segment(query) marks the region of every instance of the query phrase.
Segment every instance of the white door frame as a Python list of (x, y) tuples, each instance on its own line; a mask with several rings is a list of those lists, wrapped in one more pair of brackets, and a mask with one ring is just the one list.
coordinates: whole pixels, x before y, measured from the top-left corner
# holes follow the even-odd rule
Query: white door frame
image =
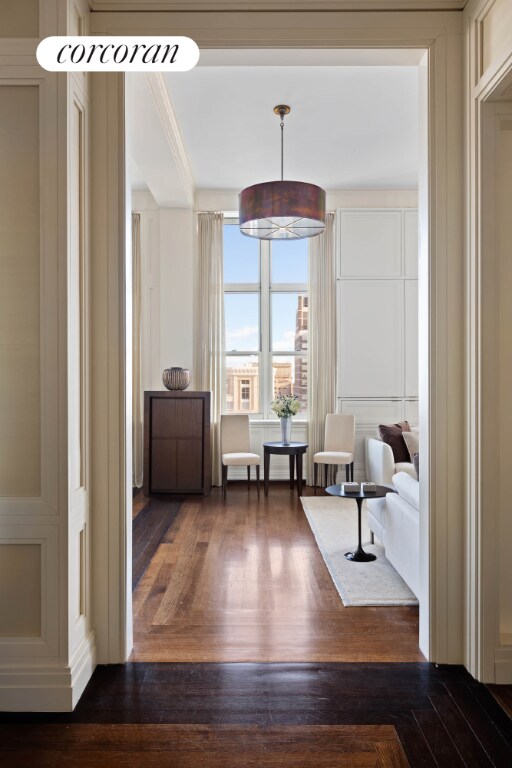
[(510, 595), (510, 584), (503, 584), (500, 559), (504, 556), (500, 544), (500, 506), (508, 505), (508, 471), (500, 452), (500, 439), (505, 439), (499, 392), (505, 380), (501, 380), (500, 349), (500, 276), (499, 207), (496, 197), (496, 179), (497, 175), (496, 140), (501, 115), (510, 122), (512, 111), (512, 9), (509, 4), (486, 0), (470, 0), (464, 14), (466, 46), (465, 86), (467, 90), (465, 152), (466, 158), (467, 310), (466, 376), (467, 470), (466, 488), (467, 510), (465, 575), (467, 602), (465, 664), (473, 676), (485, 682), (509, 684), (512, 680), (512, 638), (500, 637), (500, 593), (504, 591)]
[[(420, 645), (428, 660), (443, 663), (463, 662), (463, 526), (464, 458), (459, 447), (464, 424), (464, 373), (462, 353), (464, 334), (462, 212), (462, 14), (441, 12), (330, 12), (314, 14), (300, 12), (152, 13), (91, 13), (92, 34), (166, 34), (191, 36), (201, 48), (420, 48), (429, 52), (423, 70), (423, 87), (428, 91), (428, 129), (423, 145), (429, 149), (422, 162), (422, 177), (429, 182), (420, 200), (420, 283), (422, 328), (420, 332), (420, 426), (422, 433), (421, 523), (421, 581)], [(130, 427), (125, 386), (125, 355), (129, 333), (126, 322), (126, 195), (124, 173), (124, 81), (121, 75), (93, 75), (92, 90), (92, 322), (92, 505), (94, 529), (92, 545), (94, 618), (100, 663), (124, 662), (131, 648), (130, 520), (127, 513), (131, 481), (126, 448)]]

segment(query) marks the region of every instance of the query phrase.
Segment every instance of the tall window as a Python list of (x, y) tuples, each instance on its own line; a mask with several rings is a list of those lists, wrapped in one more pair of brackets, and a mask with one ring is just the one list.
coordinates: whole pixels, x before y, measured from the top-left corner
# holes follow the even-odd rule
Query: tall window
[(240, 234), (237, 222), (229, 221), (224, 224), (224, 258), (226, 362), (226, 412), (243, 412), (266, 418), (275, 417), (270, 408), (271, 401), (279, 394), (297, 394), (301, 402), (301, 416), (306, 417), (307, 388), (308, 301), (307, 288), (307, 240), (260, 241)]

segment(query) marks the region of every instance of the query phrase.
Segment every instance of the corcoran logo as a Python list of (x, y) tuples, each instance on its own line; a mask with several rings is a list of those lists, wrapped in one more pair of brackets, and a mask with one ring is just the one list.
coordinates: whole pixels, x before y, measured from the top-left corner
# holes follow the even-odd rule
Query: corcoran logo
[(39, 44), (37, 50), (37, 60), (42, 67), (49, 71), (184, 71), (192, 69), (199, 61), (199, 48), (193, 40), (187, 37), (177, 37), (153, 36), (149, 37), (129, 36), (54, 36), (43, 39)]

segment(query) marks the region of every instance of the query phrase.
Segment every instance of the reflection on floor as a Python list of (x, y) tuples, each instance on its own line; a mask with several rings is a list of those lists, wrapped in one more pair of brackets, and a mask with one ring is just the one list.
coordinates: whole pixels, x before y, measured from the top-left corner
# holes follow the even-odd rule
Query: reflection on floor
[[(424, 661), (418, 646), (418, 609), (414, 607), (373, 607), (345, 608), (331, 580), (296, 493), (291, 493), (287, 483), (272, 483), (268, 497), (257, 497), (254, 485), (249, 492), (245, 483), (230, 483), (225, 502), (219, 489), (214, 489), (210, 497), (190, 496), (185, 499), (165, 533), (134, 593), (134, 649), (132, 661), (202, 661), (215, 662), (238, 661)], [(145, 505), (159, 505), (162, 518), (175, 503), (172, 496), (149, 500), (139, 494), (134, 501), (134, 511), (144, 515)], [(372, 564), (354, 564), (354, 568), (367, 568)]]

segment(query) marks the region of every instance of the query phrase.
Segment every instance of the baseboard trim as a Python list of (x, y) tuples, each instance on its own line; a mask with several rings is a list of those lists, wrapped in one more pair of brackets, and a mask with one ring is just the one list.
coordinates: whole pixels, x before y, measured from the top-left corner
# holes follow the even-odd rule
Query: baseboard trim
[(97, 663), (97, 653), (94, 632), (90, 632), (83, 642), (73, 660), (71, 667), (72, 710), (76, 706), (83, 692), (93, 673)]
[(88, 682), (96, 665), (96, 647), (93, 632), (84, 640), (69, 666), (60, 667), (47, 665), (19, 665), (11, 667), (0, 667), (0, 711), (9, 712), (68, 712), (74, 709)]

